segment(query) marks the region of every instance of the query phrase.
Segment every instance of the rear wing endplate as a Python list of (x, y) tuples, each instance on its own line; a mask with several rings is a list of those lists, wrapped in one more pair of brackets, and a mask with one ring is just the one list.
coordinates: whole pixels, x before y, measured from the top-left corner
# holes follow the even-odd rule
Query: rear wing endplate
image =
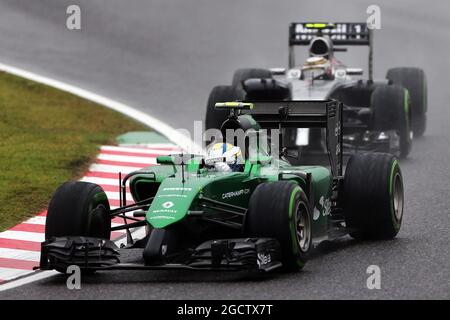
[(261, 101), (243, 102), (252, 104), (254, 108), (241, 110), (240, 114), (249, 114), (259, 123), (261, 127), (266, 129), (283, 128), (326, 128), (326, 141), (328, 154), (330, 158), (331, 169), (334, 177), (342, 175), (342, 126), (343, 104), (335, 100), (324, 100), (322, 101)]

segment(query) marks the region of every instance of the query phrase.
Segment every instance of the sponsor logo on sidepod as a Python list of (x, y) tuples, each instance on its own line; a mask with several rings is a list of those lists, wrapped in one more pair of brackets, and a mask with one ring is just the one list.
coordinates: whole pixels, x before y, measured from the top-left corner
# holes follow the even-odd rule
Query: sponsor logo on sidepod
[(228, 198), (235, 197), (247, 194), (250, 192), (250, 189), (243, 189), (235, 191), (234, 191), (222, 194), (222, 199), (226, 199)]

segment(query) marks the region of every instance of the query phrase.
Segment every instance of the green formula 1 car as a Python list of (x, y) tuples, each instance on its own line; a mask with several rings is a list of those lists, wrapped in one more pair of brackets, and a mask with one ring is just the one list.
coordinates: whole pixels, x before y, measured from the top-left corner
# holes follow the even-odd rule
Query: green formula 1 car
[[(185, 155), (162, 156), (158, 158), (159, 165), (128, 174), (121, 181), (121, 203), (126, 203), (126, 182), (136, 203), (111, 210), (105, 193), (98, 185), (84, 182), (67, 182), (57, 189), (49, 205), (46, 227), (46, 241), (42, 243), (40, 269), (55, 269), (64, 273), (68, 265), (77, 265), (84, 271), (103, 270), (193, 269), (214, 270), (261, 270), (268, 271), (281, 267), (288, 271), (303, 268), (312, 248), (323, 241), (335, 239), (349, 234), (357, 239), (389, 239), (395, 237), (401, 225), (403, 210), (403, 183), (399, 164), (393, 155), (381, 153), (365, 153), (352, 155), (347, 165), (344, 176), (342, 168), (342, 104), (334, 100), (324, 101), (287, 101), (218, 103), (217, 107), (231, 110), (221, 129), (240, 129), (257, 135), (263, 128), (306, 127), (326, 128), (330, 166), (292, 166), (286, 160), (282, 145), (279, 149), (281, 157), (274, 157), (271, 151), (258, 145), (243, 155), (245, 162), (232, 171), (220, 172), (214, 164), (228, 159), (210, 159), (196, 155)], [(120, 249), (109, 239), (111, 231), (128, 229), (128, 245)], [(121, 253), (130, 248), (143, 250), (140, 262), (124, 263), (121, 259)], [(146, 237), (134, 242), (130, 229), (146, 227)], [(113, 217), (126, 217), (127, 223), (122, 226), (110, 227)]]

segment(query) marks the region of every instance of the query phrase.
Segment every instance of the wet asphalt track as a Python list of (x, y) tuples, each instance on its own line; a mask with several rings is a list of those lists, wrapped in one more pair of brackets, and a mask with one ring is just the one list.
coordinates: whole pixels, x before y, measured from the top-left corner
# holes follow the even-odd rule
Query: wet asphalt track
[[(232, 71), (239, 67), (260, 66), (285, 66), (287, 62), (287, 27), (289, 22), (296, 20), (364, 21), (368, 4), (378, 3), (382, 10), (382, 29), (375, 34), (375, 77), (383, 77), (389, 66), (418, 66), (424, 68), (428, 76), (429, 96), (429, 125), (425, 137), (415, 141), (410, 158), (401, 162), (405, 182), (406, 210), (402, 229), (395, 241), (359, 243), (346, 239), (315, 255), (302, 272), (293, 274), (279, 274), (257, 281), (238, 274), (186, 272), (119, 272), (103, 273), (83, 279), (81, 291), (68, 291), (65, 285), (65, 277), (59, 276), (0, 293), (1, 299), (77, 299), (119, 298), (124, 299), (204, 299), (224, 298), (253, 299), (400, 298), (450, 298), (449, 264), (450, 260), (450, 196), (450, 172), (448, 168), (450, 157), (450, 95), (448, 54), (450, 50), (450, 2), (443, 0), (430, 3), (415, 0), (389, 1), (267, 1), (155, 0), (150, 1), (92, 0), (66, 1), (58, 0), (0, 0), (0, 62), (7, 63), (74, 84), (135, 106), (176, 127), (191, 125), (191, 121), (202, 119), (207, 96), (213, 85), (230, 83)], [(78, 2), (82, 9), (82, 32), (68, 31), (65, 27), (65, 7)], [(372, 264), (380, 265), (382, 273), (382, 290), (366, 289), (366, 268)], [(346, 54), (345, 62), (357, 66), (365, 66), (366, 50)]]

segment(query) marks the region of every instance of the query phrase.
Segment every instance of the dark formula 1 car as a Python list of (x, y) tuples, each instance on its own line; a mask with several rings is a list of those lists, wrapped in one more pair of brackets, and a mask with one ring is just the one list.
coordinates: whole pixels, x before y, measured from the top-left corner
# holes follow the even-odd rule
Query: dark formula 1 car
[[(242, 129), (248, 133), (257, 134), (262, 131), (258, 123), (267, 128), (325, 128), (330, 168), (319, 166), (292, 166), (285, 160), (271, 156), (265, 148), (253, 147), (241, 168), (230, 172), (218, 172), (213, 163), (226, 159), (206, 159), (202, 156), (190, 155), (162, 156), (158, 158), (159, 166), (154, 166), (126, 175), (120, 182), (122, 203), (126, 203), (126, 183), (136, 203), (111, 210), (105, 193), (98, 185), (84, 182), (66, 182), (57, 189), (49, 205), (45, 233), (46, 241), (42, 243), (40, 269), (56, 269), (64, 273), (68, 265), (77, 265), (84, 271), (120, 269), (137, 270), (178, 268), (212, 270), (260, 270), (269, 271), (279, 267), (289, 270), (297, 270), (304, 266), (311, 248), (322, 241), (335, 239), (348, 234), (357, 239), (389, 239), (395, 237), (401, 225), (403, 212), (403, 183), (399, 164), (393, 155), (382, 153), (359, 153), (352, 156), (343, 175), (342, 168), (342, 103), (333, 100), (323, 101), (289, 101), (242, 103), (223, 103), (216, 106), (227, 109), (230, 114), (223, 127), (227, 129)], [(128, 245), (120, 251), (109, 238), (112, 230), (147, 227), (147, 237), (133, 242), (132, 233), (128, 234)], [(142, 249), (142, 262), (129, 264), (121, 262), (120, 252), (129, 248)], [(131, 222), (119, 227), (110, 227), (113, 217), (122, 217)], [(133, 216), (124, 214), (134, 212)]]
[[(403, 157), (407, 157), (411, 147), (411, 130), (416, 137), (424, 134), (426, 123), (427, 99), (427, 85), (424, 71), (417, 68), (394, 68), (387, 71), (386, 80), (373, 80), (373, 33), (365, 23), (291, 23), (289, 30), (289, 69), (240, 69), (235, 72), (231, 86), (218, 86), (213, 89), (208, 100), (205, 128), (218, 128), (227, 114), (213, 109), (215, 102), (227, 100), (307, 100), (336, 99), (344, 103), (344, 151), (354, 152), (359, 150), (388, 152)], [(294, 129), (286, 132), (286, 144), (293, 147), (302, 146), (303, 151), (324, 151), (324, 133), (319, 130)], [(335, 53), (348, 50), (344, 46), (369, 46), (368, 65), (368, 80), (353, 79), (352, 76), (362, 75), (363, 70), (359, 68), (349, 68), (335, 57)], [(307, 62), (298, 65), (295, 60), (295, 46), (309, 46)]]

